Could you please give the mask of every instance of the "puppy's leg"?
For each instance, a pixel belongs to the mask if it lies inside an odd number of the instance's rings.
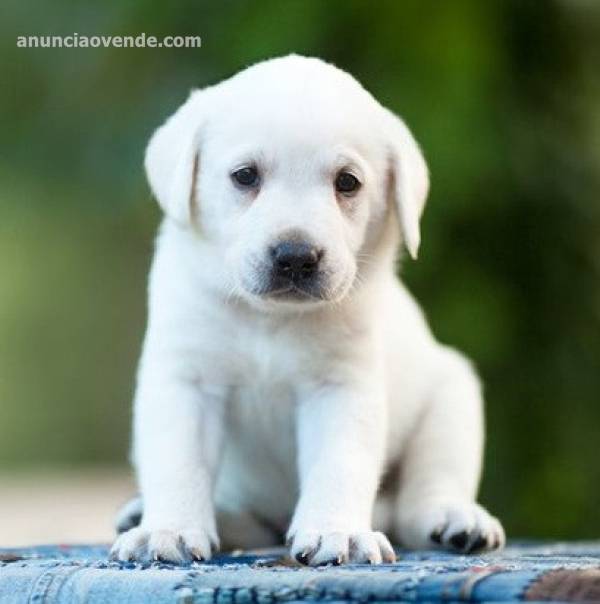
[[[179,562],[195,559],[207,559],[218,542],[212,497],[213,487],[222,436],[222,408],[220,397],[183,378],[168,378],[160,368],[155,366],[152,371],[142,372],[136,396],[134,428],[134,454],[143,503],[143,514],[140,525],[125,532],[117,538],[111,553],[114,558],[121,560],[160,560]]]
[[[480,384],[469,364],[457,353],[444,349],[441,368],[425,412],[404,456],[397,512],[398,539],[405,545],[412,548],[442,547],[463,552],[496,549],[504,544],[505,538],[501,524],[475,501],[480,474],[483,442],[483,420]]]
[[[300,496],[288,534],[292,555],[303,564],[319,565],[329,563],[339,564],[346,561],[376,563],[395,560],[394,553],[386,537],[371,528],[373,505],[383,461],[385,430],[385,408],[383,398],[376,384],[362,384],[351,389],[336,385],[326,385],[304,397],[298,408],[297,427]]]

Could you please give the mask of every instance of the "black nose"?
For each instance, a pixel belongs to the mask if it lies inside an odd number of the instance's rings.
[[[271,252],[274,270],[279,277],[284,277],[293,280],[298,280],[311,277],[316,273],[319,262],[322,256],[322,251],[315,247],[305,242],[283,241],[272,248]]]

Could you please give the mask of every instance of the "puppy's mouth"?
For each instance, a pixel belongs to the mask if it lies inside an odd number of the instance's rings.
[[[238,292],[246,294],[247,301],[260,307],[265,304],[270,307],[279,305],[283,308],[287,307],[302,306],[309,307],[338,302],[351,290],[355,275],[353,271],[341,274],[325,266],[308,274],[297,271],[291,271],[283,273],[273,270],[273,266],[257,263],[240,276]]]
[[[321,291],[314,292],[292,283],[287,286],[265,292],[264,296],[273,300],[290,301],[295,301],[299,302],[306,301],[323,301],[325,298]]]
[[[265,271],[260,276],[258,280],[254,282],[248,280],[242,279],[242,287],[256,302],[257,298],[266,302],[279,303],[283,304],[288,303],[305,304],[326,302],[329,300],[328,291],[325,285],[326,280],[322,279],[299,280],[274,278],[269,272]]]

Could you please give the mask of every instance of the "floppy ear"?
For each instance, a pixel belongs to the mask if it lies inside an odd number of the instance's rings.
[[[194,215],[196,202],[195,197],[195,184],[198,165],[199,142],[201,126],[205,118],[205,91],[199,90],[191,93],[187,101],[160,127],[154,133],[147,147],[144,162],[148,180],[154,195],[165,213],[181,224],[189,224]]]
[[[427,165],[419,147],[411,133],[403,121],[386,108],[386,130],[390,145],[390,155],[392,194],[396,203],[401,231],[404,244],[413,259],[417,258],[420,241],[420,220],[425,204],[429,189],[429,178]]]

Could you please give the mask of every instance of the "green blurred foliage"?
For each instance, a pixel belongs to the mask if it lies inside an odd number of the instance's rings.
[[[589,1],[497,0],[493,1],[283,0],[160,3],[149,0],[91,3],[4,0],[0,17],[2,69],[0,191],[0,463],[8,469],[27,464],[125,462],[133,379],[145,318],[145,279],[159,213],[150,197],[140,164],[148,135],[186,96],[189,90],[218,80],[257,60],[294,51],[321,56],[352,72],[383,102],[405,117],[425,151],[432,173],[432,192],[424,220],[422,253],[418,263],[406,262],[404,276],[426,310],[437,336],[475,358],[487,386],[488,448],[482,499],[504,519],[510,534],[556,538],[597,536],[600,505],[600,214],[598,169],[600,156],[600,5]],[[71,34],[202,35],[202,49],[18,49],[16,35]]]

